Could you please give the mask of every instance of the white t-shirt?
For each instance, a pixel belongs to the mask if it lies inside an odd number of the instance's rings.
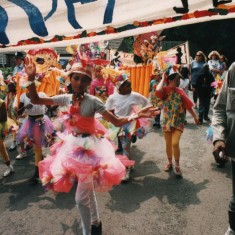
[[[179,88],[181,88],[186,92],[184,93],[188,94],[189,80],[190,79],[180,79],[180,83]]]
[[[30,99],[26,96],[26,93],[23,93],[20,97],[20,103],[24,103],[24,107],[25,106],[29,104],[31,104],[34,106],[30,109],[25,109],[25,113],[32,116],[43,115],[44,115],[46,110],[46,106],[44,105],[38,105],[32,104]],[[39,92],[38,95],[42,98],[47,97],[47,95],[43,92]]]
[[[146,106],[151,105],[151,104],[147,98],[136,92],[131,92],[131,93],[127,95],[113,94],[107,99],[105,106],[107,109],[108,110],[114,110],[115,115],[119,117],[125,117],[130,115],[133,111],[134,106],[140,106],[141,108]]]

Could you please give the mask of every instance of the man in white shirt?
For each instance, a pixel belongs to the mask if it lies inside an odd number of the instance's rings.
[[[133,113],[135,106],[145,107],[146,106],[150,106],[151,104],[148,99],[141,95],[141,94],[132,91],[131,83],[125,75],[120,75],[115,85],[118,91],[118,93],[112,94],[107,100],[105,105],[107,109],[111,111],[118,117],[125,117],[130,115]],[[132,139],[132,135],[130,134],[131,135],[126,134],[125,136],[121,135],[118,136],[119,139],[123,150],[123,154],[127,156],[130,160],[131,159],[130,152],[130,148]],[[123,181],[127,181],[129,180],[131,168],[127,168],[125,178],[124,176]]]

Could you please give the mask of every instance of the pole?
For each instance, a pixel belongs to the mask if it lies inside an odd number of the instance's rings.
[[[187,62],[186,62],[189,66],[191,64],[190,57],[189,47],[189,43],[187,40],[185,44],[186,52],[186,56]]]
[[[235,232],[235,159],[232,159],[231,163],[232,167],[232,197],[230,202],[228,214],[229,216],[229,224],[231,229]]]

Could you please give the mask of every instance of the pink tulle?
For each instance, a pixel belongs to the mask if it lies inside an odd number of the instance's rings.
[[[18,132],[17,137],[17,142],[19,143],[23,143],[23,142],[26,137],[29,139],[33,140],[35,144],[42,146],[47,144],[47,136],[49,136],[53,133],[54,129],[53,125],[49,118],[45,115],[44,116],[44,117],[39,120],[42,120],[41,125],[37,120],[33,120],[29,118],[29,117],[25,119],[21,127]]]
[[[135,161],[134,160],[130,160],[124,155],[116,155],[116,156],[122,163],[125,167],[130,167],[135,165]]]
[[[88,117],[83,117],[78,114],[80,108],[76,107],[70,107],[70,109],[66,112],[61,113],[55,124],[60,130],[66,130],[63,132],[57,132],[58,140],[50,147],[51,155],[39,163],[39,175],[43,185],[47,189],[51,189],[56,192],[69,192],[73,186],[74,182],[77,180],[84,183],[84,185],[92,186],[91,182],[92,182],[96,191],[104,192],[110,190],[114,185],[118,185],[121,181],[125,174],[125,168],[134,165],[134,161],[129,160],[124,156],[116,157],[114,145],[104,136],[109,133],[106,129],[97,119]]]
[[[93,135],[83,138],[80,136],[75,136],[71,134],[64,135],[63,133],[57,133],[62,139],[51,147],[51,152],[53,155],[48,157],[39,163],[40,177],[43,185],[48,189],[58,192],[69,192],[76,180],[86,183],[93,182],[95,190],[102,192],[110,190],[114,185],[118,185],[121,181],[125,174],[125,166],[133,165],[135,163],[126,159],[121,161],[116,157],[114,148],[110,141],[105,138],[98,138],[97,136]]]
[[[78,131],[76,132],[82,133],[100,135],[108,135],[108,131],[100,122],[100,121],[92,117],[84,117],[79,114],[79,107],[73,106],[71,106],[68,110],[67,112],[63,112],[59,114],[59,116],[54,122],[55,129],[60,130],[65,130],[66,128],[66,133],[72,133]]]

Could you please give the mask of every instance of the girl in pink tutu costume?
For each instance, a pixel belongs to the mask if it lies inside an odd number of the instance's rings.
[[[21,115],[24,111],[28,115],[23,122],[18,132],[17,137],[17,143],[20,144],[20,152],[16,159],[18,160],[23,158],[27,156],[24,147],[24,139],[26,138],[32,141],[34,149],[35,157],[35,171],[33,177],[28,181],[33,184],[38,183],[39,175],[38,165],[40,161],[41,161],[43,157],[42,152],[42,146],[47,146],[47,140],[54,131],[54,127],[52,123],[49,118],[45,115],[46,109],[46,105],[38,105],[32,104],[28,92],[24,93],[20,96],[20,102],[19,106],[18,115]],[[43,92],[38,92],[39,97],[47,97],[47,95]]]
[[[69,111],[65,112],[60,118],[64,125],[64,132],[58,134],[61,140],[60,142],[54,144],[51,149],[51,155],[39,163],[39,172],[42,183],[50,185],[53,190],[59,192],[68,192],[76,179],[78,182],[75,199],[81,218],[83,235],[95,235],[102,234],[102,227],[97,207],[96,197],[94,191],[107,191],[114,185],[119,184],[125,173],[125,167],[118,158],[115,157],[115,151],[113,146],[108,139],[102,136],[104,132],[94,117],[96,112],[100,113],[106,120],[111,122],[118,127],[139,117],[154,117],[157,113],[156,108],[148,107],[129,117],[121,118],[116,117],[106,109],[104,105],[98,98],[85,93],[87,88],[91,82],[91,71],[86,67],[79,65],[71,70],[70,78],[73,94],[63,94],[48,98],[40,98],[37,93],[34,82],[35,78],[35,66],[30,60],[26,59],[25,64],[25,70],[28,75],[29,83],[29,90],[31,101],[36,104],[70,106]]]

